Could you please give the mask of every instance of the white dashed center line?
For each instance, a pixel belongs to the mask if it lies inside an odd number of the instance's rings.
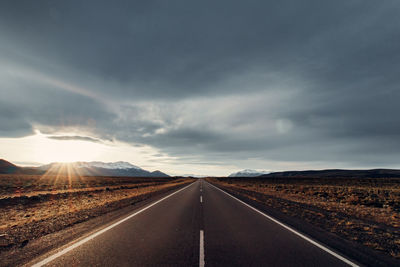
[[[200,267],[204,267],[205,266],[204,249],[204,231],[202,230],[200,230],[200,250],[199,261],[199,265]]]

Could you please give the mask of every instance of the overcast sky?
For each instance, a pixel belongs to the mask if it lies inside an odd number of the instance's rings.
[[[44,163],[61,158],[63,144],[93,146],[84,153],[76,150],[78,160],[125,160],[145,168],[160,169],[173,174],[195,173],[224,175],[240,169],[289,170],[295,169],[400,167],[400,4],[397,0],[277,1],[55,1],[28,1],[0,1],[0,145],[0,156],[18,163]],[[32,146],[33,139],[40,137],[43,143],[54,148],[41,158]],[[91,154],[98,147],[103,151]]]

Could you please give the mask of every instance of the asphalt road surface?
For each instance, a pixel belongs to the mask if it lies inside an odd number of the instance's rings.
[[[195,266],[347,266],[353,263],[329,249],[286,227],[208,183],[203,180],[199,180],[192,184],[138,210],[132,214],[88,237],[66,247],[45,258],[39,259],[35,266]]]

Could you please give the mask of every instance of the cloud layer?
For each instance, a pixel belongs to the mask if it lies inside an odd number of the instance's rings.
[[[149,145],[181,162],[227,164],[233,164],[239,167],[271,169],[265,162],[309,162],[309,165],[356,167],[396,166],[400,150],[400,106],[397,102],[400,98],[400,16],[400,4],[396,1],[374,1],[345,0],[328,2],[310,1],[204,1],[197,2],[179,1],[119,1],[115,3],[96,1],[42,1],[3,1],[0,5],[0,80],[0,137],[19,137],[33,134],[35,129],[48,134],[73,136],[90,140],[119,140],[135,145]]]

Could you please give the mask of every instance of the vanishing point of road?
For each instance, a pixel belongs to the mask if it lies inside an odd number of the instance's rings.
[[[208,183],[202,179],[193,183],[145,206],[93,234],[75,242],[48,256],[40,259],[34,266],[325,266],[356,266],[356,264],[321,244],[314,241]]]

